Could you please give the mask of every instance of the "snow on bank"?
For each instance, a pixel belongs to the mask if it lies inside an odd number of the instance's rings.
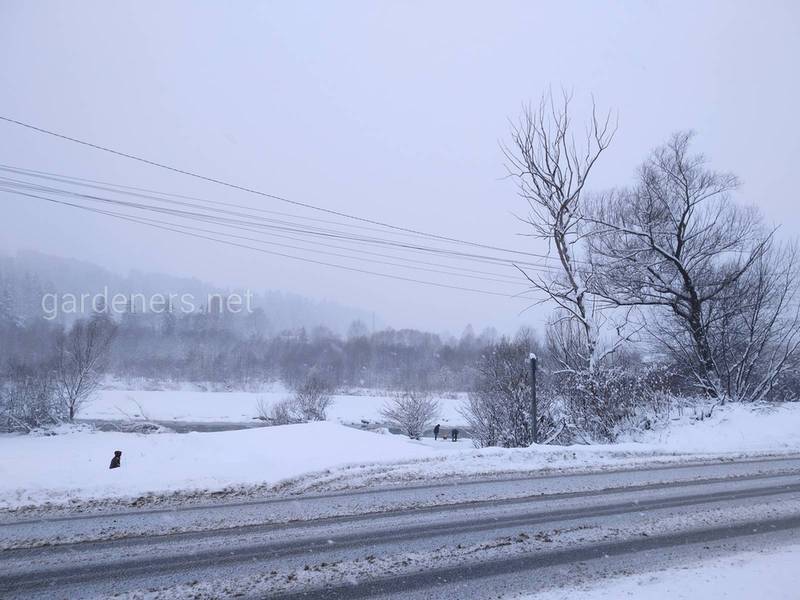
[[[772,600],[796,600],[799,596],[797,588],[797,565],[800,560],[800,546],[790,546],[776,551],[752,552],[705,561],[698,565],[612,579],[577,588],[563,588],[529,596],[517,597],[517,600],[598,600],[633,598],[645,598],[649,600],[693,600],[699,598],[706,600],[750,600],[756,598],[768,598]]]
[[[788,403],[762,404],[755,405],[735,403],[716,407],[710,418],[698,422],[687,415],[672,422],[668,427],[631,437],[631,441],[637,441],[687,452],[753,452],[800,451],[800,402]]]
[[[81,411],[81,418],[90,419],[117,420],[129,418],[145,418],[156,421],[171,421],[252,423],[257,414],[257,407],[259,400],[269,406],[289,396],[290,392],[279,390],[260,392],[206,392],[194,390],[164,391],[113,390],[101,390]],[[360,395],[335,395],[328,413],[328,419],[335,422],[350,423],[359,423],[364,420],[374,423],[384,421],[379,412],[390,397],[377,393]],[[440,398],[442,424],[460,424],[465,421],[458,411],[464,402],[462,398]]]
[[[730,459],[750,456],[800,453],[800,402],[762,406],[732,404],[715,408],[712,417],[701,421],[694,420],[688,415],[672,420],[666,428],[643,433],[625,442],[609,444],[559,446],[540,446],[516,449],[486,448],[441,454],[422,460],[399,462],[388,465],[351,465],[301,477],[285,483],[283,488],[294,492],[338,490],[439,477],[476,476],[538,472],[571,471],[630,467],[701,460]],[[434,440],[425,439],[422,443],[436,448]]]
[[[213,433],[163,434],[149,435],[79,431],[62,435],[42,436],[0,435],[0,508],[48,502],[63,503],[70,501],[114,497],[129,497],[182,490],[219,490],[234,486],[274,483],[306,472],[323,470],[336,465],[369,461],[395,461],[429,457],[434,450],[398,436],[374,434],[331,423],[324,422]],[[107,467],[116,449],[123,450],[123,468],[112,470]]]
[[[161,434],[106,433],[83,431],[53,436],[0,435],[0,507],[108,498],[126,498],[175,492],[213,491],[250,486],[272,485],[280,492],[326,491],[461,476],[575,471],[631,467],[696,460],[800,452],[800,402],[763,410],[734,404],[716,409],[712,418],[699,422],[686,418],[672,422],[667,430],[647,433],[641,440],[611,445],[534,447],[519,449],[473,449],[469,442],[413,441],[397,436],[362,431],[329,422],[213,433]],[[123,469],[110,471],[107,466],[115,449],[123,450]]]

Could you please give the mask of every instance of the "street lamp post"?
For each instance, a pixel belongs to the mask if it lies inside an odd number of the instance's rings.
[[[536,384],[537,356],[531,352],[529,356],[531,373],[531,407],[532,429],[532,436],[534,444],[538,443],[538,418]]]

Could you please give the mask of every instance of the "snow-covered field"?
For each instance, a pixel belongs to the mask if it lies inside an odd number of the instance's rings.
[[[268,486],[280,483],[282,489],[291,491],[340,489],[448,476],[605,468],[723,457],[800,452],[800,402],[764,410],[734,404],[715,410],[713,418],[700,422],[685,418],[674,422],[666,429],[623,444],[561,447],[554,446],[519,449],[474,449],[466,439],[458,443],[408,440],[404,437],[363,431],[330,422],[211,433],[157,434],[112,433],[69,429],[61,435],[0,435],[0,507],[8,508],[50,502],[59,504],[93,499],[128,498],[174,492],[215,491],[246,486]],[[116,449],[123,450],[123,469],[109,470],[108,463]]]
[[[268,406],[289,396],[291,392],[278,388],[262,392],[209,392],[185,389],[176,391],[146,391],[107,389],[101,391],[83,407],[80,417],[88,419],[121,420],[132,418],[145,418],[149,420],[166,421],[216,422],[233,423],[252,423],[256,416],[259,400]],[[356,395],[336,395],[328,412],[328,419],[335,422],[348,423],[359,423],[363,420],[376,424],[382,421],[380,414],[381,409],[390,397],[372,392]],[[458,398],[439,398],[441,409],[441,421],[443,425],[464,423],[464,419],[458,412],[464,401],[463,396]]]
[[[519,597],[515,600],[609,600],[645,598],[649,600],[748,600],[759,598],[774,600],[796,600],[800,595],[797,588],[798,578],[796,568],[800,560],[800,546],[789,546],[778,550],[744,553],[724,558],[716,558],[691,567],[673,568],[651,573],[633,575],[597,582],[585,587],[562,588],[530,596]]]
[[[0,507],[51,501],[61,503],[75,500],[114,497],[134,497],[150,493],[199,490],[219,490],[234,486],[274,483],[303,473],[323,470],[336,465],[410,460],[428,457],[434,452],[430,447],[401,437],[361,431],[330,422],[315,423],[222,432],[177,434],[171,433],[150,435],[65,429],[62,435],[0,435]],[[109,470],[108,466],[114,451],[122,450],[122,469]]]

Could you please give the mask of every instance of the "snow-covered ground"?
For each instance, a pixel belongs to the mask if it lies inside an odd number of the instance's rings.
[[[535,447],[520,449],[474,449],[469,442],[414,441],[398,436],[362,431],[331,422],[208,433],[135,434],[69,430],[61,435],[0,435],[0,507],[161,494],[177,491],[214,491],[244,486],[267,486],[280,483],[283,491],[344,489],[377,484],[391,484],[434,477],[609,468],[713,458],[800,452],[800,402],[761,409],[736,404],[716,409],[713,417],[701,422],[684,417],[671,423],[666,430],[650,432],[636,441],[612,445]],[[123,450],[123,469],[108,470],[108,464],[115,449]]]
[[[64,428],[65,433],[58,435],[0,435],[0,507],[114,497],[134,497],[151,493],[200,490],[219,490],[234,486],[267,484],[338,465],[378,461],[383,462],[418,459],[431,456],[432,448],[400,437],[361,431],[330,422],[313,423],[222,432],[178,434],[174,433],[145,435]],[[114,450],[122,450],[122,469],[108,469]]]
[[[712,417],[701,421],[694,420],[689,414],[675,419],[662,429],[640,433],[621,443],[609,444],[557,446],[538,446],[527,448],[506,449],[500,448],[468,449],[429,456],[424,460],[400,461],[389,464],[366,464],[341,466],[310,476],[305,475],[286,483],[284,487],[293,491],[346,489],[424,479],[429,477],[490,476],[494,474],[584,470],[631,467],[666,463],[766,455],[800,453],[800,402],[762,406],[732,404],[715,408]],[[419,443],[439,448],[431,439]]]
[[[596,582],[588,586],[556,589],[531,596],[516,597],[516,600],[616,600],[628,599],[667,600],[748,600],[759,598],[774,600],[795,600],[799,597],[797,567],[800,562],[800,546],[790,546],[771,551],[742,553],[729,557],[712,559],[690,567],[672,568],[652,573],[634,575]]]
[[[187,389],[172,391],[147,391],[110,389],[102,390],[82,408],[80,417],[87,419],[120,420],[131,418],[145,418],[149,420],[239,423],[252,423],[257,416],[259,400],[268,406],[289,396],[289,392],[277,386],[271,390],[262,392],[209,392]],[[357,395],[336,395],[328,412],[328,419],[335,422],[348,423],[359,423],[363,420],[378,424],[383,420],[380,415],[381,409],[390,398],[385,394],[365,392]],[[459,411],[464,401],[463,395],[457,398],[439,398],[441,409],[441,421],[442,425],[463,424],[464,420]]]
[[[629,440],[662,446],[685,452],[758,452],[791,451],[800,449],[800,402],[755,405],[734,403],[715,408],[712,417],[703,421],[694,420],[690,414],[674,418],[672,423],[667,427],[630,436]]]

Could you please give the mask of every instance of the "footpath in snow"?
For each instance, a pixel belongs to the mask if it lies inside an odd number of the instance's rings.
[[[713,418],[700,422],[685,418],[660,431],[650,432],[637,441],[611,445],[534,447],[521,449],[474,449],[470,442],[414,441],[400,436],[367,432],[330,422],[209,433],[159,434],[110,433],[68,428],[60,435],[0,435],[0,508],[6,509],[47,503],[66,504],[89,500],[134,499],[143,496],[229,490],[270,492],[270,486],[279,486],[282,492],[323,491],[446,477],[584,470],[638,466],[647,464],[800,452],[800,402],[760,409],[734,404],[715,410]],[[122,469],[107,469],[114,450],[123,450]]]

